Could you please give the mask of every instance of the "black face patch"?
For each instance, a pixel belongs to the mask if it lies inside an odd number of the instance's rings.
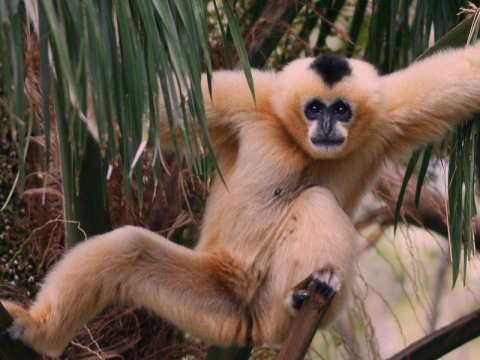
[[[351,69],[346,59],[340,56],[327,54],[328,55],[319,55],[313,62],[310,67],[320,75],[325,83],[331,86],[340,81],[346,76],[351,75]]]

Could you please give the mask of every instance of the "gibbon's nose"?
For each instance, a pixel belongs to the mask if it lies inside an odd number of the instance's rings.
[[[320,125],[320,129],[323,134],[327,137],[331,133],[333,126],[333,122],[329,115],[327,113],[320,121],[319,119]]]

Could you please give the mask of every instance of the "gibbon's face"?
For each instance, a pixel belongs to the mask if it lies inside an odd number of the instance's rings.
[[[350,60],[334,55],[320,55],[315,58],[308,58],[296,60],[288,65],[279,73],[272,100],[275,111],[297,143],[312,157],[319,159],[339,158],[350,152],[362,144],[375,129],[376,115],[380,104],[379,78],[373,67],[367,63],[357,60]]]

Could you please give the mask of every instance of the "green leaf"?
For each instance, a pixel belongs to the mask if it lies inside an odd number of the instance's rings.
[[[421,192],[426,174],[428,170],[429,162],[431,158],[433,151],[433,144],[430,144],[425,148],[421,166],[418,175],[416,190],[415,199],[415,206],[418,208],[420,200]]]
[[[349,36],[352,43],[347,45],[347,56],[353,55],[355,44],[359,37],[365,17],[367,8],[368,0],[358,0],[355,5],[355,10],[349,32]]]
[[[48,53],[48,26],[46,17],[43,6],[39,6],[39,33],[40,67],[41,89],[43,95],[42,98],[43,114],[45,137],[45,168],[48,169],[50,156],[50,114],[50,73]]]
[[[219,10],[217,4],[215,0],[213,0],[214,10],[215,8],[215,13],[217,17],[217,21],[219,22],[220,29],[223,40],[223,44],[224,50],[225,55],[229,69],[233,69],[235,67],[234,66],[229,46],[229,39],[226,34],[226,33]],[[211,94],[211,90],[210,88],[210,92]]]
[[[65,33],[60,25],[59,27],[60,22],[54,7],[52,0],[39,1],[39,6],[43,6],[44,12],[49,25],[49,30],[52,37],[50,44],[52,48],[57,54],[55,67],[58,63],[59,68],[62,72],[65,79],[65,84],[68,91],[67,94],[72,105],[79,110],[78,90],[76,88],[76,83],[70,56],[69,55],[66,43]]]
[[[473,18],[467,18],[461,22],[446,34],[437,41],[436,40],[435,44],[421,54],[416,60],[420,60],[427,57],[432,55],[436,52],[442,49],[450,47],[456,47],[465,45],[468,38],[468,36],[472,23]]]
[[[451,152],[448,173],[448,188],[449,210],[450,237],[452,264],[453,287],[458,279],[462,244],[462,228],[463,224],[462,211],[462,169],[463,165],[462,162],[460,145],[461,139],[460,135],[458,133],[454,135],[453,143],[453,147]]]
[[[325,42],[328,35],[330,35],[332,28],[331,24],[334,24],[347,0],[333,0],[326,7],[323,15],[325,20],[321,22],[320,27],[320,31],[315,47],[317,50],[325,46]]]
[[[222,0],[223,7],[228,21],[228,26],[232,35],[232,39],[235,45],[237,52],[239,56],[240,62],[246,77],[248,85],[255,101],[255,93],[252,74],[248,59],[248,56],[244,45],[242,36],[238,25],[236,21],[235,16],[228,0]]]
[[[414,151],[406,168],[406,171],[404,177],[398,197],[395,210],[394,217],[394,233],[396,233],[398,223],[400,219],[401,209],[402,204],[406,189],[408,185],[410,179],[414,171],[420,155],[420,151]]]

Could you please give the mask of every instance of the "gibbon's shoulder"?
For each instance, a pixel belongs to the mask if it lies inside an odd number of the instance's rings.
[[[255,99],[253,96],[244,72],[241,70],[220,70],[212,72],[212,97],[209,96],[207,77],[203,74],[202,84],[204,96],[207,108],[212,108],[223,117],[241,113],[263,111],[269,108],[270,99],[275,83],[276,73],[272,71],[268,71],[253,69],[251,71],[254,85]]]
[[[250,87],[249,89],[247,78],[243,70],[217,70],[212,73],[212,85],[214,90],[217,89],[224,90],[229,89],[230,96],[240,91],[247,91],[251,94]],[[261,93],[262,87],[271,87],[276,76],[275,72],[271,70],[261,70],[252,68],[251,70],[252,78],[254,83],[255,93],[257,93],[257,87]],[[205,73],[202,80],[206,83],[207,79]]]

